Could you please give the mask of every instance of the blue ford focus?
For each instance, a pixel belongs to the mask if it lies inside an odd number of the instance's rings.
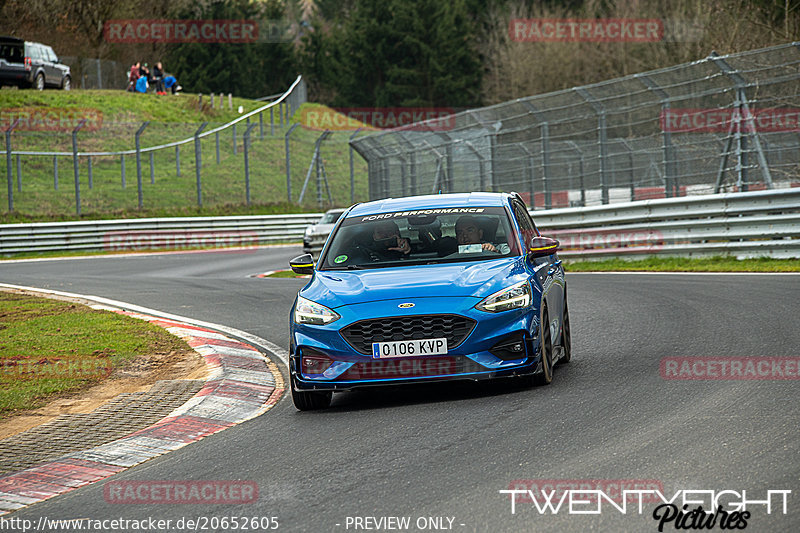
[[[553,365],[571,358],[571,340],[564,271],[556,252],[559,242],[540,235],[521,197],[514,193],[473,193],[434,195],[381,200],[352,206],[337,222],[315,266],[308,253],[289,262],[293,272],[313,275],[307,285],[300,290],[290,313],[290,373],[292,397],[298,410],[322,409],[331,405],[332,392],[372,386],[451,380],[472,380],[516,376],[536,384],[549,384],[553,378]]]

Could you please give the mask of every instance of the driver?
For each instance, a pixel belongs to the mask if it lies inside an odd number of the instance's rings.
[[[396,222],[392,220],[383,220],[372,224],[373,228],[371,249],[379,254],[385,259],[397,259],[405,257],[411,252],[411,248],[409,239],[400,237],[400,231]]]
[[[481,244],[483,251],[495,252],[505,254],[509,252],[509,247],[505,243],[497,245],[487,242],[483,242],[484,233],[483,230],[475,217],[466,214],[458,219],[455,226],[456,238],[459,245],[476,244]]]

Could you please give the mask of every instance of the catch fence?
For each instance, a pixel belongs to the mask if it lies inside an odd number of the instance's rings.
[[[703,60],[566,90],[524,98],[358,138],[350,143],[368,162],[370,199],[442,192],[518,191],[533,209],[593,205],[678,196],[789,187],[800,182],[800,41],[774,47],[724,56],[713,54]]]

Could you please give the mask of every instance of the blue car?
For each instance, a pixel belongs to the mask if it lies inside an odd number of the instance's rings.
[[[455,380],[473,380],[517,376],[533,384],[548,384],[552,381],[554,364],[571,360],[571,342],[564,270],[556,253],[559,242],[540,235],[521,197],[515,193],[470,193],[407,197],[356,204],[340,217],[315,264],[308,253],[289,262],[293,272],[312,275],[308,284],[300,290],[290,313],[290,376],[293,401],[298,410],[324,409],[330,405],[333,392],[373,386]]]

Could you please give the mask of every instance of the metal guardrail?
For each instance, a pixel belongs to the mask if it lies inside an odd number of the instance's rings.
[[[21,224],[8,224],[0,226],[0,254],[79,250],[86,251],[132,251],[146,249],[184,249],[205,246],[249,246],[272,243],[300,241],[307,226],[318,221],[322,214],[290,214],[284,215],[156,218]]]
[[[536,211],[532,213],[541,232],[562,241],[560,254],[566,259],[578,259],[618,257],[637,258],[655,254],[683,256],[734,255],[738,257],[800,257],[800,188],[784,189],[640,201],[624,204]],[[248,245],[302,240],[305,227],[318,221],[322,214],[147,219],[26,224],[11,224],[0,226],[0,254],[61,250],[127,250],[161,248],[175,249],[203,245]],[[327,234],[315,234],[312,239],[312,253],[319,254]]]
[[[800,257],[800,188],[731,193],[643,201],[611,205],[538,211],[533,214],[540,231],[561,241],[560,255],[567,259],[602,259],[615,257],[640,258],[655,254],[678,256],[691,256],[734,255],[738,257]]]

